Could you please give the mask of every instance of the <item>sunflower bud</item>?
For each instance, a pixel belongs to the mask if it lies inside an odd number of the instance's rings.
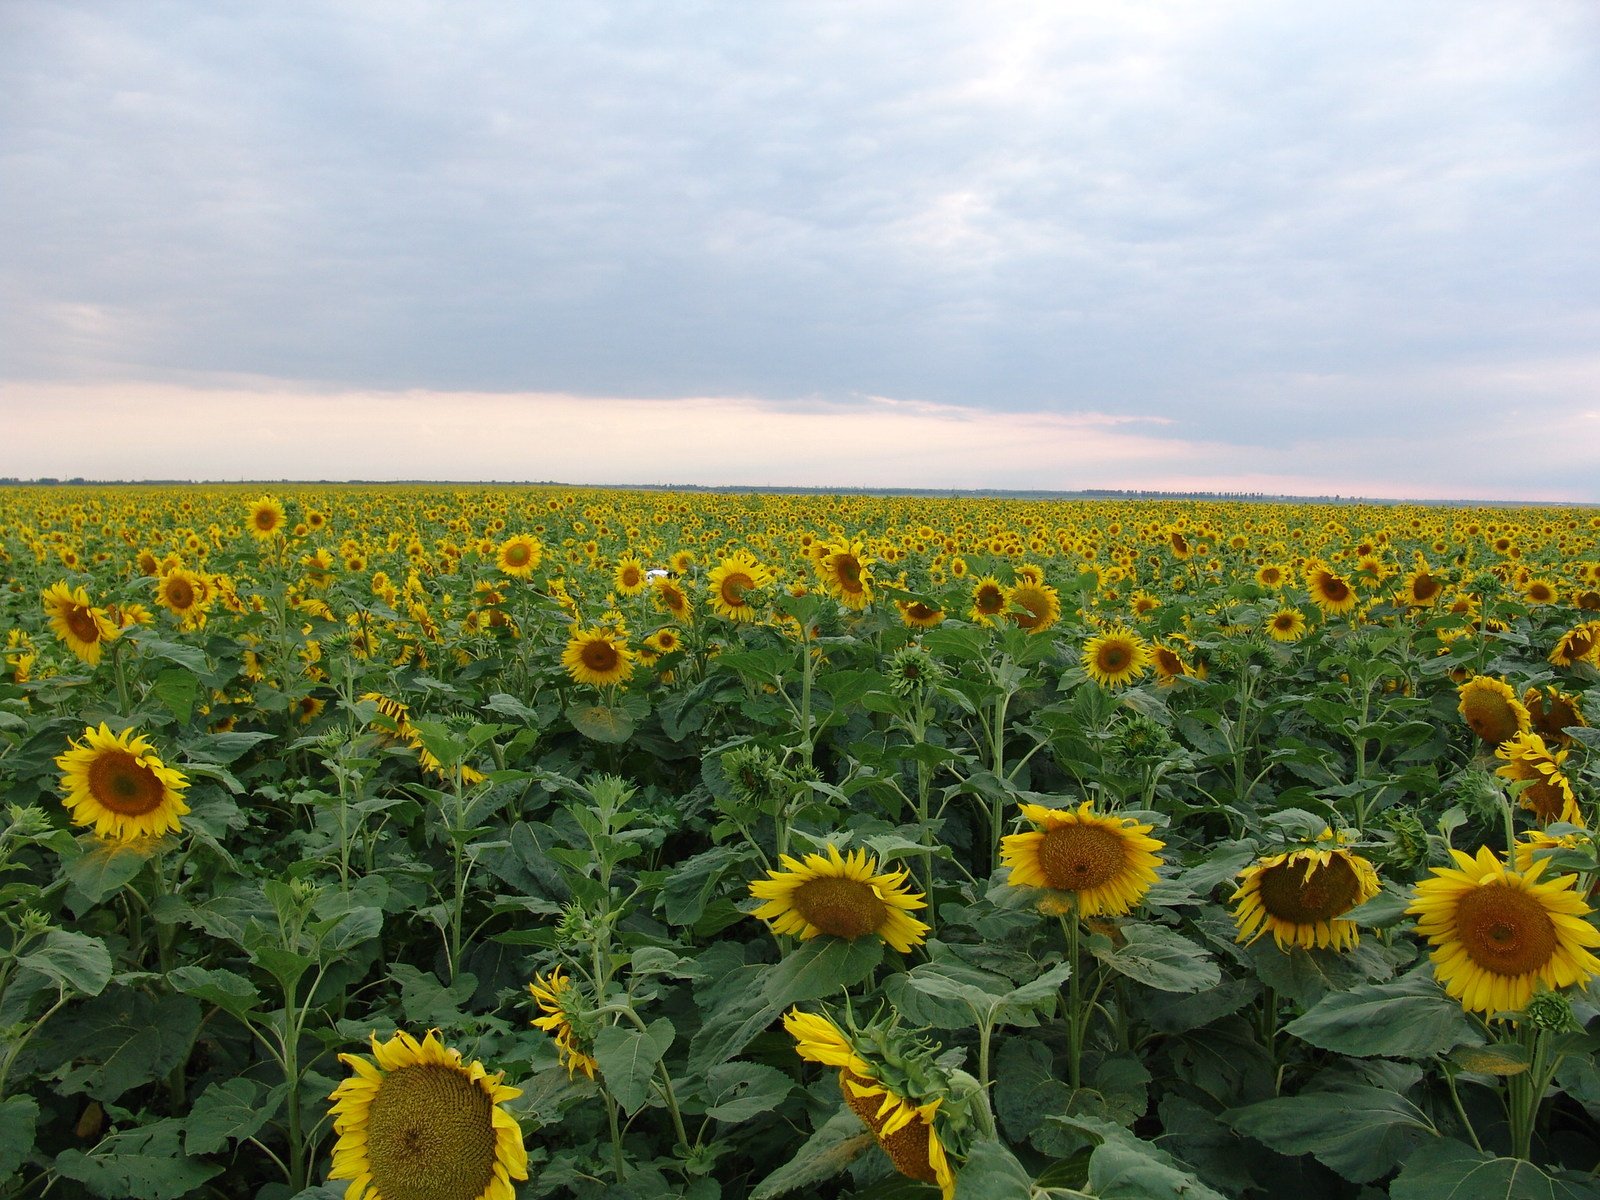
[[[1570,1031],[1578,1029],[1571,1001],[1560,992],[1542,990],[1535,993],[1524,1008],[1524,1017],[1529,1024],[1538,1029],[1557,1033]]]

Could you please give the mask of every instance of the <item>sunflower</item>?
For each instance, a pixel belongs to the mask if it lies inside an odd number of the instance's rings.
[[[1353,611],[1358,602],[1357,593],[1347,580],[1323,564],[1313,564],[1307,575],[1307,586],[1313,601],[1327,616],[1340,615]]]
[[[921,600],[897,600],[896,605],[903,623],[909,628],[920,629],[932,628],[942,623],[945,617],[943,610],[933,607]]]
[[[212,593],[199,576],[182,568],[178,567],[161,575],[157,584],[156,603],[185,621],[190,622],[200,615],[209,603]]]
[[[1417,567],[1406,579],[1396,596],[1397,602],[1408,607],[1427,607],[1433,605],[1440,597],[1443,591],[1443,581],[1424,564]]]
[[[1534,813],[1542,825],[1560,821],[1579,825],[1583,823],[1571,784],[1562,770],[1569,752],[1565,749],[1549,750],[1540,734],[1523,731],[1502,743],[1496,750],[1496,757],[1505,761],[1505,765],[1497,768],[1496,774],[1514,782],[1526,782],[1518,797],[1520,806]]]
[[[857,611],[865,608],[873,594],[871,573],[863,561],[864,553],[862,542],[852,542],[841,548],[834,548],[817,562],[816,568],[827,590],[847,607]]]
[[[1005,592],[1007,614],[1014,623],[1032,634],[1039,634],[1049,629],[1058,621],[1061,610],[1059,596],[1055,588],[1040,581],[1029,582],[1024,579]]]
[[[1022,815],[1037,827],[1031,831],[1009,835],[1002,839],[1001,862],[1011,868],[1010,885],[1043,888],[1071,894],[1079,916],[1124,915],[1137,904],[1155,881],[1162,842],[1148,836],[1152,826],[1132,819],[1094,813],[1092,801],[1084,801],[1074,812],[1025,803],[1021,805]]]
[[[1525,690],[1522,701],[1529,713],[1532,729],[1546,739],[1546,743],[1564,746],[1569,745],[1574,738],[1566,730],[1573,727],[1587,727],[1588,723],[1579,707],[1580,701],[1577,695],[1565,693],[1550,685],[1542,692],[1536,686]]]
[[[878,1061],[879,1055],[861,1046],[826,1017],[793,1009],[784,1018],[785,1029],[796,1039],[796,1052],[801,1058],[839,1069],[840,1090],[847,1105],[864,1122],[897,1171],[908,1178],[939,1185],[943,1200],[953,1200],[956,1183],[949,1152],[939,1131],[940,1111],[949,1098],[944,1072],[921,1047],[895,1045],[893,1061]],[[887,1040],[862,1036],[862,1042]]]
[[[1558,598],[1558,590],[1556,585],[1549,580],[1533,578],[1526,583],[1523,590],[1523,598],[1530,606],[1541,606],[1555,603]]]
[[[1417,883],[1408,913],[1418,917],[1417,928],[1431,943],[1434,972],[1450,996],[1459,1000],[1468,1011],[1492,1015],[1523,1010],[1539,985],[1554,989],[1580,984],[1600,973],[1600,961],[1589,951],[1600,946],[1600,930],[1587,920],[1591,908],[1572,890],[1578,876],[1570,874],[1542,881],[1548,860],[1534,861],[1526,870],[1512,870],[1485,846],[1474,856],[1451,848],[1454,867],[1433,867],[1432,877]]]
[[[1255,573],[1255,579],[1263,587],[1276,589],[1287,585],[1289,581],[1288,573],[1285,568],[1280,565],[1272,563],[1267,563],[1260,566]]]
[[[1005,589],[993,575],[986,575],[977,580],[972,589],[972,606],[969,614],[973,620],[987,624],[992,622],[994,618],[1005,612],[1007,603]]]
[[[103,610],[93,606],[83,586],[71,590],[64,581],[52,585],[42,593],[43,608],[55,635],[81,660],[91,666],[99,664],[104,643],[119,637],[119,631]]]
[[[666,576],[657,576],[651,581],[652,601],[658,610],[668,614],[680,622],[687,622],[691,617],[691,607],[689,598],[675,580]]]
[[[1149,648],[1141,636],[1121,626],[1114,626],[1091,638],[1085,645],[1081,654],[1081,661],[1084,671],[1099,684],[1114,688],[1130,683],[1142,676],[1149,667]]]
[[[332,1113],[337,1136],[329,1179],[350,1181],[345,1200],[516,1200],[512,1181],[528,1178],[528,1161],[520,1126],[500,1105],[521,1095],[521,1090],[501,1084],[503,1073],[489,1074],[478,1060],[465,1064],[459,1051],[444,1046],[431,1029],[421,1043],[403,1030],[383,1044],[372,1034],[372,1061],[361,1055],[341,1054],[339,1059],[355,1073],[334,1088]]]
[[[281,532],[286,519],[285,510],[281,502],[270,496],[263,496],[247,504],[248,511],[247,526],[251,535],[260,540],[268,540]]]
[[[505,540],[496,551],[496,566],[499,571],[516,578],[528,578],[541,564],[543,557],[543,547],[539,540],[524,534],[516,534]]]
[[[929,926],[909,915],[909,911],[927,907],[922,895],[907,890],[908,870],[879,872],[877,859],[858,849],[843,857],[832,843],[826,845],[826,857],[812,852],[802,862],[785,854],[780,860],[784,870],[769,871],[768,878],[750,883],[751,895],[765,902],[751,914],[770,923],[774,934],[792,934],[805,941],[822,933],[852,941],[872,933],[903,954],[924,941]]]
[[[1500,679],[1476,675],[1458,688],[1459,712],[1476,735],[1489,745],[1497,745],[1530,728],[1529,710],[1516,698],[1510,686]]]
[[[1600,647],[1600,621],[1589,621],[1576,626],[1563,634],[1548,656],[1548,661],[1557,666],[1571,666],[1578,662],[1594,660]]]
[[[1351,950],[1360,940],[1356,923],[1342,918],[1344,913],[1374,897],[1379,891],[1378,879],[1370,861],[1341,847],[1344,838],[1325,828],[1313,846],[1262,858],[1241,872],[1242,882],[1231,898],[1238,904],[1233,916],[1239,932],[1236,940],[1249,944],[1270,930],[1279,948],[1286,951],[1293,947]]]
[[[1291,643],[1300,640],[1307,631],[1307,623],[1303,614],[1298,608],[1284,607],[1277,610],[1267,621],[1266,631],[1273,640],[1284,643]]]
[[[712,610],[719,616],[735,622],[753,622],[758,614],[748,595],[770,585],[773,578],[771,571],[745,551],[738,551],[710,572],[708,582]]]
[[[613,630],[605,627],[575,629],[562,655],[562,665],[575,682],[600,686],[624,682],[631,676],[634,657],[623,638]]]
[[[648,578],[643,562],[633,555],[627,555],[619,560],[613,576],[613,585],[618,595],[629,596],[641,594],[647,586]]]
[[[599,1067],[597,1061],[579,1045],[581,1040],[574,1028],[574,1020],[582,1018],[577,1006],[581,995],[559,968],[554,968],[547,977],[537,974],[529,986],[529,990],[544,1015],[533,1019],[531,1023],[551,1036],[556,1044],[560,1063],[568,1069],[570,1078],[581,1069],[592,1081]]]
[[[1163,643],[1155,643],[1150,647],[1149,660],[1155,672],[1158,686],[1171,686],[1177,678],[1189,674],[1189,668],[1177,650]]]
[[[190,811],[181,794],[189,784],[182,773],[161,763],[149,742],[129,729],[115,736],[104,722],[98,729],[86,728],[83,738],[54,760],[62,772],[60,784],[73,825],[93,825],[97,836],[124,842],[180,831],[179,818]]]

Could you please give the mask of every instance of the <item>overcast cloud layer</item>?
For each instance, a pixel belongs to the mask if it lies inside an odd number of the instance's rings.
[[[540,478],[584,481],[984,487],[1205,487],[1398,496],[1600,499],[1600,11],[1591,1],[1388,3],[759,3],[85,3],[7,0],[0,11],[0,422],[0,475]]]

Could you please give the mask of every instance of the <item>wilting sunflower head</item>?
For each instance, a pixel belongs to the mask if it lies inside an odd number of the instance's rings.
[[[972,1109],[977,1083],[964,1073],[947,1069],[936,1061],[939,1050],[898,1027],[894,1019],[858,1029],[852,1023],[843,1029],[825,1016],[792,1010],[784,1018],[785,1027],[796,1040],[796,1052],[803,1058],[839,1070],[840,1089],[847,1106],[864,1122],[899,1174],[940,1187],[943,1200],[951,1200],[956,1189],[952,1159],[964,1157],[974,1124]]]
[[[547,976],[536,974],[534,980],[527,986],[543,1015],[533,1019],[532,1024],[548,1033],[556,1044],[560,1063],[568,1069],[570,1077],[581,1069],[590,1080],[595,1078],[599,1063],[592,1057],[592,1044],[587,1032],[588,1024],[587,1011],[583,994],[560,969],[556,967]]]
[[[787,855],[781,857],[782,870],[769,871],[768,878],[750,883],[751,895],[765,902],[752,915],[769,922],[775,934],[792,934],[805,941],[822,934],[852,940],[873,934],[903,954],[924,942],[929,926],[908,914],[927,905],[921,894],[908,890],[909,872],[905,870],[879,872],[877,858],[858,848],[845,857],[829,842],[826,855],[808,854],[803,862]]]
[[[604,686],[624,682],[631,677],[635,655],[627,646],[626,639],[607,627],[574,630],[562,655],[562,665],[575,682],[597,686]]]
[[[1578,625],[1564,633],[1548,656],[1548,661],[1559,666],[1568,667],[1582,661],[1595,661],[1600,654],[1600,621],[1590,621]]]
[[[1541,690],[1536,687],[1527,688],[1523,696],[1523,703],[1529,712],[1532,729],[1543,737],[1548,745],[1569,746],[1574,737],[1565,730],[1575,727],[1588,727],[1588,722],[1581,711],[1579,696],[1562,691],[1553,685]]]
[[[351,1180],[345,1200],[516,1200],[512,1181],[528,1178],[528,1161],[519,1124],[501,1105],[520,1095],[522,1090],[501,1084],[502,1073],[489,1074],[478,1060],[466,1064],[459,1051],[443,1046],[434,1029],[420,1042],[403,1030],[382,1044],[372,1035],[372,1058],[342,1053],[339,1059],[354,1072],[332,1092],[335,1143],[330,1180]]]
[[[1121,626],[1114,626],[1088,640],[1081,653],[1080,660],[1085,672],[1098,683],[1104,686],[1114,688],[1130,683],[1142,676],[1150,666],[1149,647],[1141,636]]]
[[[1327,828],[1313,844],[1261,859],[1241,872],[1241,884],[1232,896],[1238,941],[1249,943],[1270,931],[1279,948],[1286,951],[1294,947],[1342,950],[1352,949],[1360,941],[1357,925],[1342,915],[1377,895],[1380,883],[1370,861],[1343,848],[1344,837]]]
[[[1148,836],[1152,826],[1133,819],[1095,813],[1092,802],[1086,800],[1074,811],[1024,803],[1020,812],[1036,828],[1002,838],[1001,863],[1010,868],[1009,884],[1069,893],[1079,916],[1124,915],[1140,902],[1155,880],[1162,842]]]
[[[73,825],[92,825],[97,836],[128,843],[180,830],[178,818],[190,812],[181,795],[189,784],[182,773],[161,763],[148,740],[129,729],[114,735],[103,722],[98,729],[86,728],[83,738],[54,761],[62,771],[60,785]]]
[[[1496,749],[1496,757],[1506,764],[1496,769],[1496,774],[1523,786],[1514,789],[1520,807],[1534,813],[1542,825],[1559,821],[1580,826],[1584,824],[1571,784],[1563,769],[1569,751],[1563,749],[1549,750],[1540,734],[1524,731],[1505,741]]]
[[[99,664],[104,644],[118,637],[121,632],[102,609],[94,607],[85,589],[80,587],[70,589],[64,581],[53,584],[44,591],[42,598],[44,611],[55,634],[79,659],[91,666]]]
[[[1473,732],[1485,743],[1496,746],[1530,727],[1530,716],[1526,707],[1518,700],[1510,687],[1502,680],[1476,674],[1458,688],[1459,712]]]
[[[1600,931],[1587,919],[1592,909],[1573,889],[1578,877],[1572,874],[1544,880],[1545,860],[1533,862],[1525,871],[1510,868],[1485,846],[1474,856],[1452,848],[1453,867],[1433,867],[1432,877],[1417,883],[1408,913],[1417,916],[1417,930],[1430,941],[1435,975],[1449,994],[1468,1010],[1492,1017],[1523,1010],[1540,985],[1553,990],[1583,984],[1600,973],[1600,962],[1591,951],[1600,945]]]

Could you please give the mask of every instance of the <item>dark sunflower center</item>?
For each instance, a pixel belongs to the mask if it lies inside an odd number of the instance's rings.
[[[1564,640],[1563,648],[1568,658],[1575,660],[1585,658],[1594,647],[1594,639],[1586,630],[1576,630],[1569,633]]]
[[[1474,733],[1486,742],[1498,744],[1512,737],[1518,731],[1518,721],[1515,713],[1503,697],[1493,692],[1481,690],[1468,694],[1463,704],[1464,718]]]
[[[477,1200],[492,1179],[497,1150],[490,1096],[458,1070],[442,1065],[417,1065],[388,1072],[370,1104],[366,1151],[376,1189],[385,1200]]]
[[[1281,614],[1274,618],[1274,627],[1281,632],[1286,632],[1292,630],[1295,625],[1295,620],[1292,614]]]
[[[107,809],[124,816],[139,816],[152,811],[160,805],[164,792],[163,784],[149,767],[141,764],[134,755],[122,750],[101,750],[89,767],[88,776],[90,790],[97,801]]]
[[[793,894],[793,906],[807,922],[827,934],[850,940],[875,932],[887,921],[888,907],[867,883],[857,880],[834,877],[812,879],[800,885]]]
[[[1039,862],[1050,886],[1058,890],[1085,891],[1109,882],[1125,867],[1126,859],[1122,839],[1115,833],[1098,825],[1070,824],[1055,827],[1047,831],[1038,847]]]
[[[1323,588],[1324,594],[1329,601],[1336,603],[1341,602],[1349,596],[1349,587],[1342,581],[1335,577],[1330,577],[1324,581]]]
[[[754,582],[752,577],[744,573],[735,573],[727,576],[722,582],[720,591],[723,601],[730,606],[739,606],[744,604],[746,592],[754,587]]]
[[[526,565],[530,558],[530,549],[524,545],[518,544],[508,548],[505,555],[507,563],[511,566],[518,567]]]
[[[1359,881],[1352,867],[1342,857],[1334,857],[1326,865],[1318,867],[1308,859],[1282,863],[1262,871],[1259,888],[1262,905],[1268,914],[1284,922],[1303,925],[1329,921],[1350,910],[1360,895]]]
[[[1558,946],[1558,935],[1551,918],[1537,899],[1525,892],[1499,883],[1491,883],[1479,887],[1461,897],[1456,912],[1457,934],[1468,955],[1479,968],[1503,976],[1519,976],[1538,971],[1549,963]]]
[[[853,1080],[863,1086],[872,1086],[875,1082],[847,1070],[841,1072],[841,1090],[849,1106],[868,1127],[897,1170],[903,1175],[916,1180],[932,1183],[937,1181],[936,1174],[928,1160],[930,1129],[922,1120],[916,1119],[886,1137],[880,1131],[890,1114],[880,1119],[877,1114],[884,1098],[880,1096],[858,1096],[845,1084],[846,1080]]]
[[[835,570],[842,585],[849,587],[859,583],[861,571],[859,562],[853,555],[843,554],[835,557]]]
[[[1437,595],[1440,590],[1440,583],[1430,575],[1422,574],[1415,579],[1412,589],[1414,597],[1419,601],[1426,601]]]
[[[254,516],[254,523],[257,528],[263,531],[269,531],[276,527],[278,519],[276,513],[270,509],[258,509]]]
[[[1156,660],[1162,672],[1171,675],[1182,673],[1183,666],[1181,661],[1175,653],[1162,647],[1156,651]]]
[[[624,568],[622,575],[622,581],[624,585],[630,587],[637,586],[640,580],[640,574],[638,570],[632,567]]]
[[[81,605],[73,604],[66,607],[63,618],[68,627],[78,640],[88,643],[94,643],[100,640],[101,632],[90,608]]]
[[[175,577],[168,580],[165,587],[165,592],[169,605],[176,609],[183,610],[192,607],[195,602],[195,593],[193,588],[186,580]]]
[[[580,651],[581,662],[591,671],[602,674],[616,669],[620,657],[615,647],[603,639],[587,641]]]
[[[1535,584],[1529,588],[1528,598],[1534,602],[1547,603],[1553,599],[1554,595],[1550,588],[1542,584]]]
[[[1109,674],[1117,674],[1126,670],[1131,662],[1131,652],[1125,644],[1116,642],[1101,646],[1097,655],[1097,664],[1102,672]]]
[[[975,603],[978,610],[988,616],[999,612],[1003,604],[1003,594],[997,589],[988,587],[979,590],[975,599]]]

